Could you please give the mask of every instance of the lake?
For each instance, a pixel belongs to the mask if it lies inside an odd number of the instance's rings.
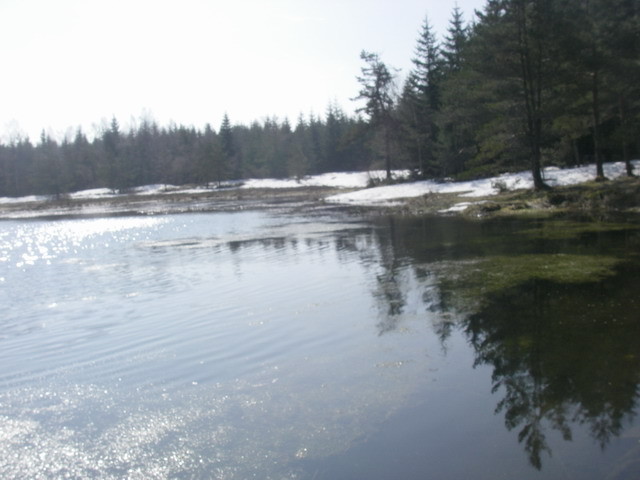
[[[0,472],[1,478],[260,479],[633,479],[640,473],[640,425],[636,416],[640,391],[640,224],[572,220],[424,218],[417,219],[326,209],[309,213],[281,210],[141,216],[15,220],[0,221]]]

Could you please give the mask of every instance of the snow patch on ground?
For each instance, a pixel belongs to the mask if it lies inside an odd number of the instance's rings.
[[[19,203],[36,202],[40,202],[45,201],[50,197],[44,196],[39,196],[31,195],[33,196],[15,197],[0,197],[0,204],[4,203],[5,204]]]
[[[386,172],[382,170],[374,170],[376,171],[358,172],[336,172],[298,178],[280,179],[249,179],[243,182],[242,188],[273,188],[320,187],[349,188],[364,188],[368,186],[371,181],[382,181],[386,176]],[[405,178],[409,175],[409,171],[394,171],[392,175],[395,178]]]
[[[529,189],[534,187],[530,171],[523,172],[504,174],[497,177],[461,182],[440,183],[430,180],[372,188],[330,196],[326,200],[330,202],[342,204],[366,206],[384,205],[388,202],[405,198],[412,198],[428,194],[449,193],[457,193],[464,197],[482,197],[496,195],[502,190]],[[560,169],[556,167],[550,167],[543,170],[543,176],[546,183],[551,186],[564,186],[582,183],[595,178],[595,164],[567,169]],[[624,162],[617,162],[604,165],[605,176],[611,179],[619,177],[626,174]],[[461,211],[473,203],[464,202],[454,206],[455,210],[449,209],[447,211]],[[632,164],[636,170],[640,167],[640,160],[634,160]]]
[[[98,188],[92,189],[84,190],[68,194],[68,197],[74,199],[91,199],[110,198],[119,196],[120,194],[115,192],[111,189],[107,188]],[[128,193],[138,195],[150,195],[168,193],[179,190],[179,187],[163,184],[152,184],[143,186],[135,187]]]
[[[108,198],[116,196],[112,189],[105,188],[98,188],[92,189],[84,190],[68,194],[69,197],[73,199],[91,199]]]
[[[454,205],[449,208],[440,210],[437,212],[442,213],[450,213],[461,212],[465,210],[470,206],[485,203],[484,201],[479,201],[481,202],[462,202]]]
[[[501,175],[497,177],[461,182],[438,182],[431,180],[403,183],[367,188],[372,182],[383,180],[387,176],[384,170],[365,172],[337,172],[299,178],[279,179],[251,179],[235,182],[227,182],[220,186],[196,187],[183,188],[172,185],[159,184],[136,187],[129,192],[136,195],[173,194],[194,194],[217,190],[221,188],[266,189],[274,189],[304,187],[328,187],[358,190],[326,197],[326,201],[338,204],[368,206],[383,205],[387,206],[396,205],[403,199],[438,193],[457,193],[464,197],[474,198],[495,195],[503,190],[528,189],[534,187],[529,171]],[[544,168],[543,175],[545,182],[551,186],[564,186],[582,183],[595,178],[595,164],[565,169],[554,167]],[[98,188],[71,193],[67,196],[73,199],[97,199],[118,197],[119,194],[108,188]],[[0,197],[0,204],[41,202],[51,198],[46,196]],[[605,175],[612,179],[626,174],[624,162],[604,164]],[[464,202],[445,210],[451,212],[462,211],[474,202]],[[394,178],[408,178],[409,171],[393,171]],[[636,171],[640,168],[640,159],[632,162]]]

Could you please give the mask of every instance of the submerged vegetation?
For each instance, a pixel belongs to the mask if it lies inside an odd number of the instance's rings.
[[[471,261],[447,262],[437,266],[441,280],[441,287],[452,295],[453,304],[462,306],[465,311],[477,309],[487,298],[516,286],[538,281],[572,284],[597,282],[614,275],[616,266],[622,260],[615,257],[599,255],[557,254],[528,254],[507,256],[503,255],[482,257]]]

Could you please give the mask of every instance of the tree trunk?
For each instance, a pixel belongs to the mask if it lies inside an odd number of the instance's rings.
[[[391,165],[390,150],[389,127],[385,125],[384,130],[384,148],[386,175],[387,182],[390,182],[392,178],[391,173]]]
[[[572,149],[574,156],[575,165],[580,167],[581,162],[580,158],[580,154],[577,141],[576,140],[572,138],[571,141]]]
[[[520,63],[523,99],[526,111],[526,132],[530,149],[532,174],[535,191],[549,188],[542,179],[541,164],[542,123],[540,116],[542,108],[542,45],[538,43],[531,44],[529,40],[531,33],[524,4],[518,3],[518,29],[520,53]]]
[[[632,177],[634,176],[633,170],[633,166],[631,163],[631,159],[627,139],[627,119],[626,117],[624,95],[620,93],[619,98],[619,113],[620,117],[621,139],[621,143],[623,158],[625,164],[626,172],[627,176]]]
[[[599,78],[597,69],[595,69],[592,74],[592,103],[593,125],[593,139],[594,155],[596,163],[596,181],[602,181],[606,180],[603,168],[603,159],[600,151],[599,128],[600,119],[599,102],[599,90],[598,86]]]
[[[540,148],[539,144],[534,147],[534,151],[531,158],[532,160],[531,166],[534,188],[537,191],[546,189],[550,188],[545,183],[542,176],[541,163],[541,155]]]

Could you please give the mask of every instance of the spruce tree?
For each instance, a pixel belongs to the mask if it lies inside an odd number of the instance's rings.
[[[437,117],[439,152],[440,161],[444,175],[459,174],[467,167],[477,151],[476,133],[479,129],[478,120],[482,113],[483,84],[478,82],[478,76],[466,58],[472,32],[465,24],[461,10],[457,6],[453,9],[446,37],[441,47],[442,63],[442,77],[440,83],[440,103]]]
[[[640,92],[637,79],[640,75],[640,66],[638,62],[638,40],[640,33],[638,25],[638,0],[573,0],[562,4],[566,27],[562,29],[563,58],[568,79],[573,87],[570,98],[575,106],[575,117],[581,121],[583,138],[588,139],[589,143],[585,145],[596,164],[596,180],[604,180],[604,162],[618,151],[626,163],[628,174],[632,174],[630,151],[638,125],[634,121],[634,112],[638,111],[638,96]],[[616,128],[611,135],[612,124]]]
[[[475,31],[474,69],[481,75],[481,81],[492,91],[488,107],[495,113],[484,125],[483,147],[489,155],[498,150],[509,155],[525,155],[528,159],[535,189],[546,188],[542,175],[542,153],[548,138],[551,122],[552,95],[558,70],[557,39],[556,19],[553,0],[488,0]]]
[[[243,172],[242,157],[238,153],[230,120],[227,114],[225,112],[221,125],[219,134],[223,158],[226,168],[226,175],[231,175],[234,179],[239,179],[243,178],[244,170]]]
[[[122,142],[119,124],[116,118],[113,116],[109,128],[104,131],[102,135],[102,142],[104,149],[104,155],[105,161],[103,167],[103,178],[107,186],[114,191],[120,190],[124,187],[123,174],[121,170]]]
[[[601,24],[600,31],[602,36],[601,43],[607,61],[603,62],[604,72],[604,81],[602,86],[608,92],[608,105],[604,104],[605,121],[612,116],[617,126],[611,140],[618,149],[625,164],[627,176],[633,176],[633,167],[631,163],[631,147],[640,130],[640,85],[638,81],[640,77],[640,2],[636,0],[610,0],[605,3],[599,2],[600,10],[596,17],[596,21]]]
[[[425,17],[412,61],[414,66],[410,73],[402,94],[400,107],[402,118],[402,123],[409,138],[409,149],[410,155],[414,160],[411,164],[412,169],[422,177],[439,175],[440,169],[436,163],[437,155],[436,151],[438,132],[436,121],[436,116],[440,103],[440,82],[442,74],[442,63],[438,45],[429,20]]]
[[[468,38],[469,33],[467,28],[464,23],[463,13],[457,5],[453,9],[446,36],[442,48],[442,55],[445,67],[448,72],[457,72],[463,67],[464,61],[464,51]]]

